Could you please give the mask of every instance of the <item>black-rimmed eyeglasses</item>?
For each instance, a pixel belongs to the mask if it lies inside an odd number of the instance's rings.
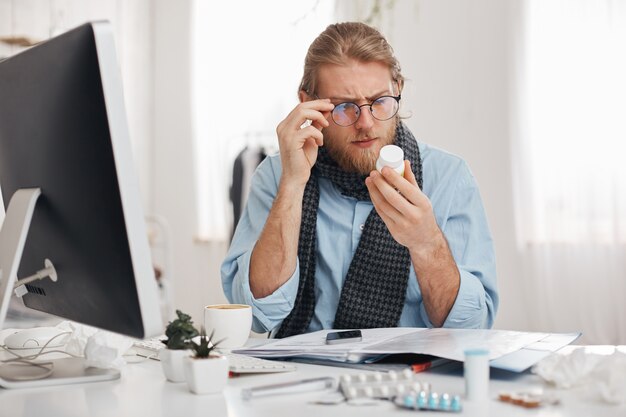
[[[371,114],[376,119],[380,121],[385,121],[390,119],[396,115],[399,109],[399,102],[402,95],[394,96],[389,95],[380,97],[368,104],[359,105],[353,102],[343,102],[336,105],[331,113],[333,121],[340,126],[347,127],[356,123],[360,116],[362,107],[370,107]]]

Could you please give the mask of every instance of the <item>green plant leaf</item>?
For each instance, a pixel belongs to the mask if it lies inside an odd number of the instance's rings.
[[[197,330],[193,325],[193,322],[190,315],[186,314],[179,310],[176,310],[177,318],[168,324],[165,331],[166,338],[168,339],[162,342],[166,345],[168,349],[176,350],[187,349],[191,348],[191,339],[199,334]]]

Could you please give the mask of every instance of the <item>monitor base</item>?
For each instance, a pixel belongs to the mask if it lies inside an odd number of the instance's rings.
[[[105,369],[89,367],[85,369],[84,358],[65,358],[48,361],[53,363],[52,373],[44,378],[38,379],[29,379],[34,378],[49,372],[41,367],[27,365],[5,364],[0,365],[0,387],[10,389],[39,387],[80,383],[107,381],[119,379],[121,374],[118,370],[112,369]]]

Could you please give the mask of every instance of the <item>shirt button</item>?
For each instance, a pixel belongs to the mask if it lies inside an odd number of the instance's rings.
[[[359,228],[362,232],[364,228],[364,224],[360,224],[359,227]]]

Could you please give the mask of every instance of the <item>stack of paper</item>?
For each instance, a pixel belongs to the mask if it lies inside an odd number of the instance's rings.
[[[258,347],[236,350],[237,353],[266,358],[287,358],[291,357],[310,358],[331,361],[357,363],[374,362],[378,359],[391,354],[402,354],[409,353],[430,355],[463,362],[465,349],[488,349],[491,366],[518,372],[523,371],[550,353],[574,341],[580,334],[561,334],[535,333],[501,330],[425,328],[382,328],[380,329],[362,329],[362,341],[330,345],[325,342],[326,334],[332,330],[324,330],[277,340]]]

